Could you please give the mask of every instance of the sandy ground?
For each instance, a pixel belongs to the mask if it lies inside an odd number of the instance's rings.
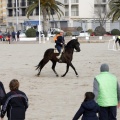
[[[81,43],[81,52],[77,53],[74,53],[73,60],[72,62],[76,69],[79,75],[77,78],[74,72],[70,67],[68,74],[64,78],[60,77],[56,77],[51,68],[51,62],[48,63],[43,69],[41,73],[40,77],[36,77],[37,71],[35,71],[35,67],[42,58],[45,50],[51,47],[54,47],[54,43],[48,43],[42,44],[0,44],[0,79],[3,83],[7,92],[9,91],[8,85],[11,79],[15,78],[20,81],[20,90],[24,91],[27,95],[29,99],[29,107],[26,114],[26,120],[71,120],[78,109],[80,105],[84,98],[84,92],[93,90],[93,80],[95,75],[99,74],[99,68],[102,63],[108,63],[110,67],[110,72],[115,74],[120,82],[120,51],[115,51],[107,50],[108,43]],[[65,72],[66,68],[66,64],[59,63],[56,67],[56,71],[61,75]],[[118,114],[117,118],[120,119],[120,109],[118,109]],[[4,120],[7,120],[5,116]]]

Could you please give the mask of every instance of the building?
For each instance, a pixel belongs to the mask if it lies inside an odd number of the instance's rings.
[[[6,0],[0,0],[0,29],[1,31],[3,27],[4,29],[6,25]]]
[[[61,7],[61,9],[64,13],[64,14],[59,20],[58,18],[55,14],[53,19],[51,16],[50,20],[48,17],[49,28],[52,27],[56,27],[60,28],[67,27],[77,27],[81,26],[85,32],[86,31],[89,29],[94,29],[101,24],[99,23],[100,19],[100,15],[103,16],[109,11],[109,7],[108,6],[109,0],[57,0],[61,2],[65,5],[65,7]],[[14,26],[15,30],[17,25],[19,27],[16,29],[24,29],[24,21],[27,21],[28,19],[25,14],[26,9],[27,7],[30,3],[27,2],[27,0],[11,0],[7,0],[7,22],[6,20],[7,26]],[[105,22],[103,26],[107,30],[105,31],[109,31],[115,28],[120,29],[120,25],[118,20],[118,22],[111,23],[111,21],[105,18],[103,22]],[[30,20],[38,20],[39,10],[39,8],[36,8],[32,14],[30,16]],[[41,21],[43,21],[42,16],[41,17]],[[17,8],[16,5],[16,1],[17,1]],[[100,13],[98,12],[99,10],[100,12]]]

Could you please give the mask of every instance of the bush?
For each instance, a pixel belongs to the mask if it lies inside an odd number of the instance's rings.
[[[88,29],[87,33],[88,32],[90,35],[94,32],[93,31],[92,29]]]
[[[61,32],[57,31],[53,31],[52,34],[59,34]]]
[[[77,31],[82,31],[84,29],[81,27],[77,27]]]
[[[94,32],[96,36],[103,36],[106,32],[104,28],[105,27],[99,26],[97,27],[96,27]]]
[[[112,35],[120,35],[120,30],[116,29],[113,29],[111,32]]]
[[[67,31],[65,35],[66,36],[72,36],[72,32]]]
[[[27,37],[36,37],[36,30],[32,28],[30,28],[25,32],[27,33],[25,33]]]

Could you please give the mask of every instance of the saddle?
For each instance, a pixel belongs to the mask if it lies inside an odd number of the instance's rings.
[[[58,48],[54,48],[54,53],[59,53],[57,49]]]

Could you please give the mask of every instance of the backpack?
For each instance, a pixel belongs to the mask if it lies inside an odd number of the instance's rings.
[[[58,36],[61,36],[58,34],[56,35],[55,35],[53,39],[55,40],[53,41],[56,41]]]
[[[1,105],[2,101],[6,94],[5,93],[2,87],[0,85],[0,103]]]

